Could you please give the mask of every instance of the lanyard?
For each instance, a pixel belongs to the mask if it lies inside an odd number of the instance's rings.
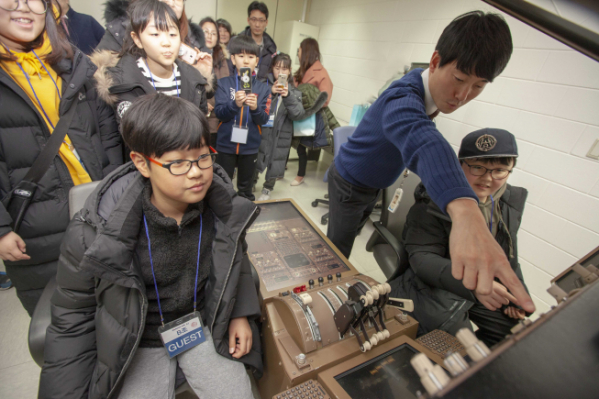
[[[164,326],[164,320],[160,302],[159,294],[156,280],[154,270],[151,249],[151,245],[148,227],[146,217],[144,213],[144,222],[148,244],[148,248],[150,259],[152,273],[156,292],[160,316],[162,325]],[[197,262],[195,283],[194,296],[194,301],[193,303],[195,312],[197,308],[197,291],[199,270],[200,258],[200,249],[202,233],[203,223],[203,219],[200,213],[200,230],[198,248]]]
[[[172,68],[173,72],[173,77],[175,81],[177,90],[177,97],[180,97],[180,95],[178,83],[177,78],[175,74],[175,72],[174,63]],[[144,58],[144,62],[147,68],[151,78],[154,89],[157,91],[153,77],[153,75],[148,65],[146,60]]]
[[[494,203],[494,199],[492,195],[490,195],[490,196],[492,203],[492,209],[490,219],[490,230],[491,234],[493,233],[492,229],[493,225],[493,221]]]
[[[239,124],[240,129],[242,127],[243,119],[244,107],[242,107],[241,112],[241,116]],[[248,115],[245,128],[247,129],[248,128],[249,118],[249,106],[247,106],[248,110]],[[236,79],[236,94],[238,91],[239,75]],[[235,126],[236,122],[236,120],[234,124]],[[251,80],[251,77],[250,78]]]

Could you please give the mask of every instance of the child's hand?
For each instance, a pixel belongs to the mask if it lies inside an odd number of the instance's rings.
[[[485,306],[488,310],[494,311],[511,302],[517,304],[518,303],[515,297],[507,291],[507,288],[501,284],[495,281],[493,281],[492,291],[491,294],[485,295],[479,293],[475,291],[475,295],[479,302]]]
[[[243,107],[244,102],[246,99],[246,95],[245,91],[239,91],[235,93],[235,101],[236,105],[240,108]]]
[[[510,306],[505,309],[504,310],[504,314],[511,318],[516,319],[521,319],[519,320],[525,319],[525,311],[512,306]]]
[[[234,358],[238,359],[250,352],[252,345],[252,332],[246,317],[239,317],[231,320],[229,326],[229,352]]]
[[[251,110],[256,110],[257,108],[257,95],[253,93],[252,93],[248,95],[245,100],[245,104],[249,106]]]
[[[25,254],[26,250],[26,246],[24,242],[21,237],[17,234],[13,232],[9,232],[9,233],[0,238],[0,259],[4,260],[13,261],[28,260],[32,258]]]

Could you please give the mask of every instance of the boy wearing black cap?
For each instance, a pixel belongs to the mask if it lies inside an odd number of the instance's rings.
[[[516,298],[498,281],[494,281],[491,294],[485,295],[466,289],[461,281],[452,276],[449,249],[449,235],[452,225],[451,219],[431,200],[424,186],[420,184],[415,191],[416,202],[409,211],[403,234],[404,244],[408,253],[411,267],[402,275],[392,282],[392,296],[413,299],[415,307],[413,315],[420,323],[418,333],[423,334],[439,328],[454,335],[461,328],[471,328],[470,320],[479,327],[477,337],[490,346],[502,340],[519,320],[525,318],[525,312],[517,304]],[[526,189],[509,185],[507,181],[515,165],[518,154],[514,136],[505,130],[488,128],[469,133],[462,141],[458,156],[466,178],[479,200],[479,206],[490,232],[504,251],[512,268],[525,287],[517,255],[517,235],[527,195]]]

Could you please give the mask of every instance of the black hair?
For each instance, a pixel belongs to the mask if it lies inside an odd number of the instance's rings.
[[[466,161],[481,162],[487,164],[497,163],[502,165],[516,167],[517,157],[482,157],[480,158],[473,158],[461,159],[459,163],[465,163]],[[513,165],[512,163],[513,160]]]
[[[138,38],[151,22],[150,18],[153,13],[153,21],[157,30],[168,32],[170,26],[174,25],[181,34],[181,25],[174,10],[167,4],[159,0],[139,0],[131,3],[128,9],[130,28],[127,33],[120,56],[122,56],[128,53],[138,57],[146,57],[145,51],[137,46],[131,36],[131,32],[135,32]],[[185,39],[182,36],[181,41]]]
[[[230,36],[233,36],[232,31],[232,27],[230,23],[226,20],[221,18],[219,19],[217,19],[216,24],[217,24],[217,28],[223,27],[224,28],[227,30]]]
[[[457,69],[467,74],[472,74],[492,82],[505,68],[512,54],[513,46],[510,30],[505,20],[500,15],[478,11],[474,11],[459,16],[452,21],[443,31],[438,41],[435,49],[441,57],[439,67],[457,61]]]
[[[261,12],[265,15],[267,21],[269,17],[269,13],[268,8],[265,3],[256,1],[254,1],[249,5],[248,10],[248,17],[250,17],[251,12],[255,10],[257,10]]]
[[[260,53],[260,48],[251,37],[243,35],[239,35],[229,41],[229,51],[231,55],[242,54],[242,53],[254,55],[258,57]]]
[[[278,64],[282,64],[284,68],[288,68],[290,71],[288,78],[288,82],[292,82],[293,80],[293,76],[291,72],[292,65],[292,61],[290,56],[288,54],[282,53],[278,53],[272,60],[269,69],[269,73],[273,74],[274,67]]]
[[[142,96],[135,100],[123,116],[121,123],[121,131],[124,141],[131,150],[147,156],[160,157],[167,152],[181,150],[198,149],[209,145],[210,141],[209,125],[206,117],[197,106],[183,99],[158,93]]]

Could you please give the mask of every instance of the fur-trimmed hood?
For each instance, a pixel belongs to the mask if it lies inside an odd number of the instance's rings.
[[[111,88],[118,84],[122,84],[125,82],[116,82],[113,73],[111,69],[116,67],[121,60],[118,54],[107,50],[94,52],[90,57],[92,61],[98,68],[94,75],[96,82],[96,87],[99,95],[105,102],[114,107],[118,100],[118,94],[111,92]],[[207,78],[200,73],[200,84],[204,85],[206,92],[212,92],[214,89],[212,83],[215,79],[213,75]],[[185,70],[189,71],[189,68],[196,69],[180,61],[178,64],[182,73],[185,74]]]

